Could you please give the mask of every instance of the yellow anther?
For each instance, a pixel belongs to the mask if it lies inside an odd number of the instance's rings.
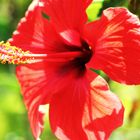
[[[7,62],[10,64],[22,64],[31,63],[29,62],[33,61],[34,58],[33,57],[29,57],[30,54],[32,54],[28,51],[24,51],[21,49],[14,46],[11,46],[9,42],[4,43],[2,40],[0,43],[0,61],[3,65],[4,64]],[[28,56],[28,57],[25,56],[29,55]]]

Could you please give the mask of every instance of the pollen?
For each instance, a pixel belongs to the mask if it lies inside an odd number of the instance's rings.
[[[27,64],[34,60],[34,59],[33,57],[26,57],[27,55],[29,56],[31,53],[28,51],[23,51],[22,49],[18,48],[15,46],[11,46],[9,42],[4,43],[4,41],[1,41],[0,44],[0,63],[5,64],[5,63],[12,64]]]

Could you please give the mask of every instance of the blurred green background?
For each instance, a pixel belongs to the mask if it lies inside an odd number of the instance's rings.
[[[33,138],[30,129],[26,110],[22,100],[22,95],[21,97],[19,85],[16,79],[15,72],[15,66],[11,65],[0,65],[0,140],[33,140]],[[125,114],[124,125],[120,128],[113,132],[112,136],[111,136],[110,140],[140,140],[140,86],[130,86],[122,85],[112,81],[107,77],[103,74],[102,74],[108,82],[113,92],[114,92],[119,96],[123,103],[125,107]],[[26,10],[31,1],[32,0],[0,0],[0,40],[6,40],[11,37],[12,33],[16,28],[17,24],[21,17],[23,17]],[[87,12],[89,17],[89,21],[97,19],[101,14],[103,9],[105,9],[108,7],[121,6],[129,8],[130,11],[140,16],[140,0],[108,0],[104,1],[100,0],[94,0],[95,2],[88,8]],[[57,140],[52,134],[49,127],[48,118],[47,121],[44,133],[42,135],[42,140]]]

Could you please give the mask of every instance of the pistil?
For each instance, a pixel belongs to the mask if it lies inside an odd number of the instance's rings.
[[[6,42],[8,43],[0,42],[0,59],[1,63],[5,63],[8,62],[10,64],[26,64],[35,63],[43,61],[52,62],[63,62],[70,61],[76,58],[81,56],[82,54],[83,53],[79,51],[65,52],[61,52],[49,54],[34,54],[28,51],[24,51],[21,49],[14,46],[11,46],[10,43]]]

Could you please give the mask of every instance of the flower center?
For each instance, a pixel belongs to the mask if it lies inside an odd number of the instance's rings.
[[[76,66],[81,66],[79,65],[85,66],[86,63],[91,59],[92,55],[92,50],[91,50],[86,42],[82,42],[82,46],[77,48],[76,46],[69,46],[69,47],[68,51],[62,52],[53,53],[45,54],[34,54],[28,51],[24,51],[21,49],[14,46],[11,46],[10,43],[8,43],[0,42],[0,61],[1,63],[5,63],[7,62],[11,64],[27,64],[40,62],[44,61],[49,62],[59,62],[61,63],[66,62],[71,63],[71,62]]]
[[[74,59],[75,62],[79,65],[84,65],[89,62],[93,54],[93,52],[89,46],[84,40],[82,43],[81,51],[82,55],[81,56]]]

